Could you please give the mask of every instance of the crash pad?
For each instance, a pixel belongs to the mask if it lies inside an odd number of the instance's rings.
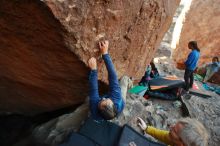
[[[194,75],[194,80],[202,82],[204,78],[203,76],[202,78],[202,76],[198,74],[194,74],[193,77]]]
[[[193,88],[189,89],[189,93],[196,96],[205,98],[209,98],[213,96],[211,94],[210,96],[210,91],[207,91],[205,87],[204,89],[203,83],[202,85],[200,82],[195,81],[194,84],[195,85],[197,85],[197,87],[196,89],[193,85]]]
[[[95,143],[95,142],[84,136],[78,133],[75,132],[71,133],[71,134],[68,140],[58,146],[77,146],[75,145],[80,146],[101,146]]]
[[[86,121],[83,125],[79,132],[80,134],[85,136],[86,137],[90,139],[99,145],[104,146],[115,146],[117,143],[121,133],[122,127],[119,126],[111,122],[105,120],[99,121],[94,120],[91,118],[90,118],[86,120]]]
[[[156,91],[152,91],[154,92],[150,91],[146,93],[148,94],[146,95],[150,95],[148,96],[152,97],[168,100],[174,100],[178,99],[178,96],[176,94],[175,95],[173,91],[166,92]]]
[[[198,83],[197,85],[194,81],[192,88],[195,90],[199,90],[199,88]]]
[[[144,86],[140,86],[138,85],[136,86],[135,86],[128,91],[129,93],[138,94],[145,91],[145,93],[148,88]]]
[[[165,76],[167,77],[162,77],[150,80],[149,85],[149,87],[151,91],[163,91],[169,89],[177,88],[179,87],[183,87],[185,84],[185,82],[181,79],[174,76]]]
[[[143,135],[139,133],[131,127],[130,126],[126,124],[127,125],[124,125],[121,136],[120,135],[120,139],[118,145],[119,146],[128,146],[132,144],[132,143],[136,145],[137,146],[166,146],[165,144],[154,142],[148,139]]]
[[[198,97],[208,98],[212,97],[208,92],[200,90],[189,89],[189,93],[193,95],[200,96]]]

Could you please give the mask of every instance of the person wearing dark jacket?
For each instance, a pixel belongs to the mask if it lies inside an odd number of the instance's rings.
[[[108,53],[108,47],[109,43],[108,41],[104,41],[99,43],[99,47],[102,54],[102,57],[105,63],[108,72],[109,86],[110,90],[108,94],[102,97],[99,96],[98,89],[98,84],[97,65],[96,60],[94,57],[90,58],[88,62],[89,64],[90,69],[91,69],[89,77],[89,83],[90,87],[89,100],[90,105],[91,115],[94,120],[110,120],[117,116],[120,112],[121,113],[124,107],[124,102],[122,97],[121,90],[118,80],[116,72],[110,56]]]
[[[188,94],[189,91],[189,88],[193,86],[193,73],[197,66],[198,61],[200,56],[200,50],[197,45],[197,42],[195,41],[190,41],[188,44],[188,48],[192,50],[190,54],[188,56],[187,60],[185,62],[185,72],[184,76],[185,84],[185,88]]]

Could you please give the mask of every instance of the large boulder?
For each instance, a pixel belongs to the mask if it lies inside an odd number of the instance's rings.
[[[174,51],[173,56],[174,60],[180,65],[185,61],[190,51],[188,48],[188,42],[194,40],[196,40],[200,49],[201,49],[201,56],[199,61],[199,65],[210,62],[212,61],[212,57],[216,56],[220,56],[220,51],[219,47],[220,41],[220,33],[218,33],[220,30],[220,1],[218,0],[207,1],[201,0],[192,0],[191,4],[190,9],[186,15],[185,22],[184,22],[179,41],[179,43]]]
[[[104,38],[110,40],[110,53],[118,73],[119,77],[125,74],[136,77],[141,76],[144,71],[146,63],[149,63],[164,34],[168,29],[180,0],[163,0],[159,1],[155,0],[138,0],[132,1],[90,0],[59,0],[55,1],[47,0],[23,0],[15,1],[1,0],[0,3],[0,42],[1,46],[0,51],[0,102],[1,112],[15,112],[29,115],[33,115],[41,112],[50,111],[72,105],[76,105],[82,102],[88,94],[88,72],[87,61],[91,56],[95,56],[99,61],[98,66],[99,70],[99,80],[107,82],[107,74],[104,63],[100,60],[100,56],[97,49],[97,42]]]

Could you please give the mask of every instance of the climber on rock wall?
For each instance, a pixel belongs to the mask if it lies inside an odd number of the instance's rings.
[[[120,88],[116,72],[110,56],[108,52],[109,41],[103,41],[99,43],[99,48],[106,66],[108,73],[109,86],[110,90],[108,94],[101,97],[99,96],[98,89],[98,82],[97,63],[95,58],[93,57],[89,59],[88,63],[91,70],[90,72],[89,79],[90,91],[89,96],[90,108],[92,117],[96,120],[108,120],[112,119],[122,112],[125,103],[124,103],[121,92],[121,88]]]

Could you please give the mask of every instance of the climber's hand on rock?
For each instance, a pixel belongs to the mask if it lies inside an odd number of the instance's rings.
[[[89,59],[88,62],[89,66],[91,70],[97,70],[97,63],[95,58],[93,57]]]
[[[138,125],[142,130],[145,130],[147,127],[146,123],[142,120],[144,119],[141,119],[139,116],[137,119]]]
[[[108,50],[109,42],[110,41],[107,40],[99,42],[99,47],[102,55],[107,54],[108,54]]]

